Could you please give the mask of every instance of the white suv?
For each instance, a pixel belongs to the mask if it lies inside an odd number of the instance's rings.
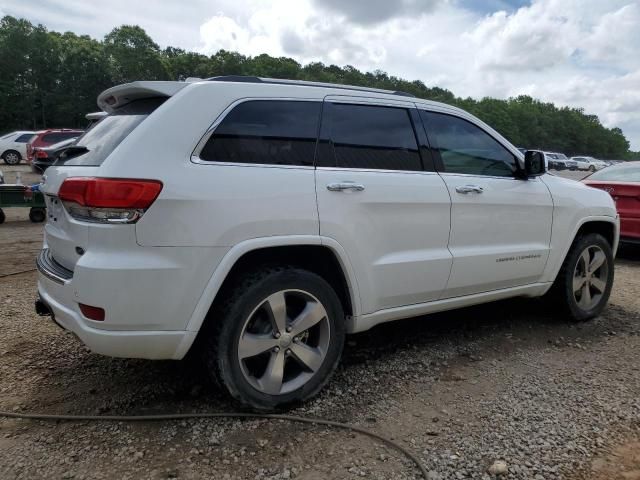
[[[110,356],[181,360],[192,347],[198,349],[212,374],[241,402],[256,409],[273,409],[312,397],[328,380],[340,358],[346,333],[360,332],[384,322],[518,296],[537,297],[549,292],[571,319],[584,320],[599,314],[610,296],[619,229],[614,202],[606,192],[545,173],[544,157],[538,152],[521,153],[488,125],[460,109],[395,92],[325,84],[244,77],[221,77],[195,82],[138,82],[114,87],[99,95],[98,105],[110,114],[78,140],[46,174],[42,186],[48,209],[44,246],[37,262],[40,273],[36,309],[79,337],[92,351]]]
[[[27,158],[27,144],[36,133],[32,131],[16,131],[0,137],[0,158],[2,158],[7,165],[15,165],[19,164],[21,160]]]

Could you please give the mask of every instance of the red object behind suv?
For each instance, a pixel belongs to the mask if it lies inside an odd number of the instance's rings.
[[[27,145],[27,163],[32,163],[34,148],[49,146],[71,138],[78,137],[84,133],[84,130],[74,129],[46,129],[38,132]]]
[[[640,244],[640,162],[635,162],[627,162],[608,167],[593,174],[583,180],[586,185],[607,191],[615,201],[620,218],[620,242]]]

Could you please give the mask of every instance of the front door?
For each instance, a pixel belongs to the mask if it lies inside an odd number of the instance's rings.
[[[437,164],[452,200],[449,248],[453,256],[453,265],[444,297],[454,297],[535,283],[541,277],[549,254],[553,209],[552,198],[545,184],[538,178],[524,180],[516,176],[517,167],[515,154],[481,127],[463,118],[443,113],[421,111],[428,137],[439,160]]]

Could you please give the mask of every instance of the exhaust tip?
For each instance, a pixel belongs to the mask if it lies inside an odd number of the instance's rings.
[[[41,298],[37,298],[35,301],[35,309],[36,313],[40,316],[53,316],[50,308]]]

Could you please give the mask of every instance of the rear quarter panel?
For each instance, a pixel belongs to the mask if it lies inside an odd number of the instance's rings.
[[[199,164],[191,161],[191,156],[197,144],[221,113],[238,98],[279,97],[277,88],[262,91],[260,86],[211,82],[190,85],[179,92],[156,110],[117,147],[101,168],[101,176],[145,178],[162,180],[164,187],[157,200],[136,225],[137,243],[147,246],[231,246],[248,239],[278,235],[293,235],[320,234],[315,195],[314,170],[308,167],[297,167],[219,163]],[[299,92],[299,98],[310,98]],[[293,98],[289,89],[286,96]]]

